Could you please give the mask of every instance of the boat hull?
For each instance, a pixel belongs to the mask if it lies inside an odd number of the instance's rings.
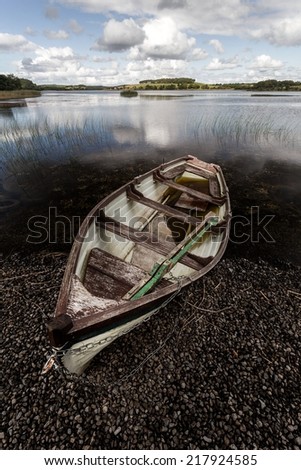
[[[202,162],[194,157],[186,156],[163,165],[135,179],[110,195],[94,207],[81,226],[69,257],[54,317],[48,325],[50,341],[58,349],[64,365],[71,373],[81,374],[96,354],[113,341],[142,322],[159,309],[182,288],[204,275],[221,259],[228,241],[231,215],[228,190],[220,167]]]
[[[68,371],[77,375],[81,375],[89,365],[95,356],[114,341],[149,319],[154,314],[159,311],[162,307],[160,306],[134,319],[102,333],[97,334],[84,340],[78,342],[73,345],[64,352],[62,358],[62,362]]]

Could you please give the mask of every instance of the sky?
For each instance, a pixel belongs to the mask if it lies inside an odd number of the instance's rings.
[[[295,0],[70,0],[0,0],[0,74],[14,74],[19,77],[28,78],[38,84],[58,84],[117,85],[164,77],[190,77],[201,83],[253,82],[269,79],[301,81],[301,0]]]

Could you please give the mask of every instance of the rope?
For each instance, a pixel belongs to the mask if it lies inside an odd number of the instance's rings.
[[[52,354],[48,356],[46,363],[43,368],[42,373],[43,374],[47,373],[53,366],[55,370],[58,370],[61,375],[65,377],[87,385],[92,385],[96,387],[104,388],[104,383],[99,383],[90,379],[81,377],[66,370],[58,360],[68,352],[72,354],[80,354],[89,349],[93,349],[101,344],[112,340],[112,338],[117,339],[126,333],[120,333],[113,336],[110,336],[95,343],[89,343],[86,345],[76,348],[62,349],[58,350],[53,347]],[[176,321],[172,329],[167,335],[163,342],[143,359],[133,370],[116,381],[107,384],[107,386],[117,385],[121,383],[135,375],[141,367],[147,363],[149,359],[159,352],[165,345],[172,335],[173,335],[177,325]],[[129,333],[139,326],[148,321],[160,310],[166,307],[180,292],[183,286],[183,281],[187,279],[186,275],[176,278],[171,273],[169,277],[177,282],[178,286],[177,290],[167,299],[163,302],[161,306],[140,323],[139,323],[125,332]]]

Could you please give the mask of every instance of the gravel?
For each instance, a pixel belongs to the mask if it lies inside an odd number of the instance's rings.
[[[120,338],[99,354],[84,375],[79,378],[72,377],[61,368],[53,369],[46,375],[41,375],[42,367],[51,351],[46,335],[45,323],[53,313],[66,261],[64,254],[43,252],[30,255],[13,254],[3,262],[5,315],[4,322],[3,367],[6,389],[4,394],[2,446],[6,449],[301,449],[300,344],[301,268],[283,263],[273,266],[262,260],[252,261],[241,258],[225,258],[205,277],[185,290],[156,315],[130,333]]]

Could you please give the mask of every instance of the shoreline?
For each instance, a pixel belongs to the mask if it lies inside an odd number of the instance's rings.
[[[98,355],[82,377],[78,378],[71,377],[59,368],[42,377],[41,370],[51,350],[45,332],[45,323],[53,313],[67,258],[65,254],[46,250],[30,254],[16,253],[5,259],[3,265],[5,292],[4,304],[7,308],[4,330],[4,367],[7,390],[5,396],[3,449],[267,449],[301,449],[300,420],[299,368],[301,359],[299,314],[301,294],[299,283],[301,268],[282,262],[277,268],[262,260],[255,261],[225,255],[218,265],[204,277],[184,290],[172,302],[146,322],[128,334],[118,339]]]
[[[16,192],[16,186],[6,186],[1,197],[0,223],[3,228],[1,242],[3,255],[19,251],[29,253],[43,249],[69,252],[80,224],[95,205],[106,196],[135,177],[153,168],[158,160],[138,160],[134,161],[125,161],[122,173],[119,165],[115,163],[100,166],[77,163],[65,165],[35,167],[31,174],[24,176],[18,173],[19,196]],[[241,170],[247,164],[241,157],[231,161],[216,159],[216,163],[222,166],[229,189],[232,209],[232,219],[230,241],[227,250],[231,256],[242,257],[252,260],[262,258],[272,263],[277,259],[301,266],[301,247],[299,242],[301,234],[300,215],[300,185],[301,169],[300,165],[277,161],[268,161],[262,166],[256,167],[256,161],[250,163],[245,172]],[[27,242],[29,234],[38,235],[37,229],[31,224],[31,231],[28,224],[31,218],[37,217],[44,222],[42,235],[31,244]],[[56,231],[56,221],[67,221],[64,227],[60,222]],[[44,229],[48,230],[46,237]]]
[[[14,90],[8,91],[0,90],[0,107],[4,100],[15,100],[35,97],[39,97],[41,96],[41,92],[37,90]]]

